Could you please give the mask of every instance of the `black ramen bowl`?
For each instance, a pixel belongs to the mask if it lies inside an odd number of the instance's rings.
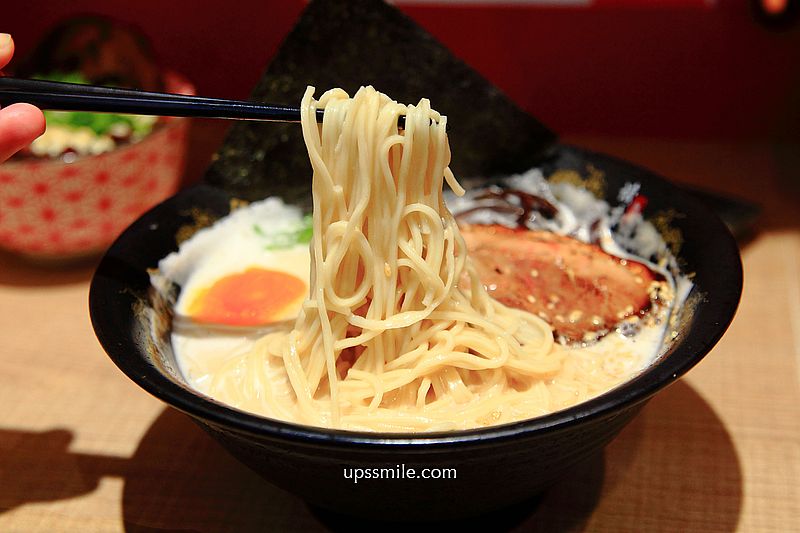
[[[276,485],[321,508],[340,513],[387,520],[437,520],[465,518],[526,500],[545,489],[574,465],[600,450],[632,419],[649,398],[674,381],[700,361],[718,341],[734,316],[742,288],[742,271],[737,245],[725,226],[705,206],[654,174],[613,158],[562,145],[554,158],[541,167],[546,177],[557,173],[602,184],[602,193],[613,204],[619,189],[627,182],[638,182],[649,201],[645,214],[672,212],[671,237],[682,236],[677,256],[684,272],[692,272],[695,286],[681,314],[679,334],[662,357],[635,378],[594,399],[553,414],[511,424],[467,431],[420,434],[372,434],[322,429],[273,420],[236,410],[190,389],[180,374],[169,341],[170,309],[151,292],[148,269],[156,267],[159,260],[177,248],[176,237],[231,211],[232,198],[220,189],[202,185],[182,192],[144,214],[119,237],[103,258],[92,281],[89,301],[92,323],[101,344],[120,369],[145,390],[188,415],[237,458]],[[456,469],[456,479],[407,479],[354,480],[352,469],[389,469],[397,474],[404,469]]]

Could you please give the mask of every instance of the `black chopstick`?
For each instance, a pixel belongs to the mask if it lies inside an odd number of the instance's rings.
[[[258,103],[245,101],[125,89],[109,87],[7,77],[0,77],[0,105],[5,106],[14,103],[30,103],[44,110],[103,112],[146,115],[285,122],[300,122],[301,115],[299,107]],[[321,123],[324,111],[320,109],[317,113],[317,120]],[[400,116],[397,125],[404,128],[405,117]]]
[[[300,111],[299,107],[260,104],[251,102],[143,91],[49,81],[12,78],[0,78],[0,105],[23,102],[32,104],[44,110],[80,111],[124,113],[148,115],[290,122],[300,122]]]
[[[210,100],[214,99],[181,94],[150,92],[141,90],[73,83],[44,80],[3,77],[0,81],[0,91],[16,91],[32,93],[46,93],[65,94],[111,96],[147,97],[147,98],[191,101]]]

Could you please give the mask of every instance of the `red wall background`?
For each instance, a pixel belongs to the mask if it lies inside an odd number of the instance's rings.
[[[774,31],[756,21],[750,3],[744,0],[670,0],[597,0],[584,6],[529,5],[493,3],[452,5],[402,2],[399,7],[528,110],[561,134],[685,138],[748,139],[797,137],[800,133],[800,26]],[[122,2],[87,0],[60,2],[40,0],[7,1],[1,10],[0,31],[12,33],[23,55],[52,24],[66,16],[79,13],[103,14],[135,24],[151,39],[163,65],[182,72],[195,82],[201,95],[229,97],[245,97],[305,5],[303,0],[222,2],[185,0]]]

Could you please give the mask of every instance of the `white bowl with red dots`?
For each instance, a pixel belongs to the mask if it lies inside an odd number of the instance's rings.
[[[0,165],[0,248],[22,255],[39,259],[68,259],[99,254],[134,220],[151,207],[174,193],[178,188],[183,174],[187,142],[188,118],[165,118],[160,120],[151,133],[138,142],[125,144],[105,153],[78,157],[69,163],[59,159],[29,158],[9,161]],[[191,84],[175,75],[168,75],[166,88],[171,92],[194,94]]]

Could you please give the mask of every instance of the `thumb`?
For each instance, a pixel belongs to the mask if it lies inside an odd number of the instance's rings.
[[[22,148],[29,144],[45,131],[45,122],[43,114],[38,108],[29,104],[17,103],[0,110],[0,162],[4,161]]]

